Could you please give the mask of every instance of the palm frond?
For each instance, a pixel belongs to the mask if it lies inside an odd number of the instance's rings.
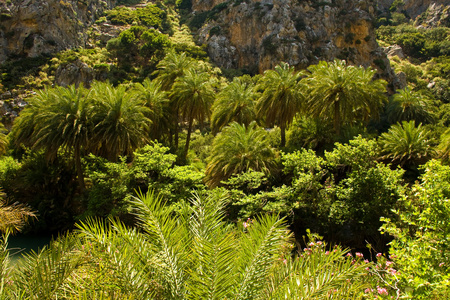
[[[240,255],[239,259],[236,263],[239,270],[238,286],[236,288],[234,299],[252,299],[259,298],[263,288],[267,283],[274,257],[280,256],[282,247],[286,243],[290,236],[286,229],[283,219],[279,219],[276,215],[266,215],[254,220],[252,224],[247,228],[246,232],[242,232],[240,238],[240,244],[239,251]]]
[[[160,198],[152,193],[142,194],[138,192],[138,197],[134,197],[130,202],[136,209],[134,212],[140,223],[140,225],[152,241],[158,252],[159,259],[163,264],[163,268],[164,284],[168,292],[168,296],[172,298],[177,298],[182,296],[184,292],[186,276],[185,267],[188,243],[187,244],[186,224],[181,224],[174,218],[172,209],[165,207]]]

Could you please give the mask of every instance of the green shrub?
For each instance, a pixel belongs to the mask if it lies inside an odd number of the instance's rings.
[[[396,218],[383,218],[384,224],[381,231],[389,234],[395,238],[390,244],[390,257],[394,263],[393,267],[398,271],[392,274],[390,279],[401,289],[405,298],[412,299],[447,299],[450,295],[449,283],[450,277],[450,254],[449,247],[450,223],[450,167],[441,165],[438,161],[432,160],[422,167],[424,173],[421,179],[421,183],[416,183],[412,188],[410,193],[401,199],[402,209],[395,210]]]

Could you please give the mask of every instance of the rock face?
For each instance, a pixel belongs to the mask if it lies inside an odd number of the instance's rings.
[[[450,26],[450,0],[403,0],[403,5],[399,5],[396,10],[403,12],[409,18],[415,20],[417,26],[431,27],[442,26]],[[378,0],[377,3],[378,9],[382,12],[388,12],[390,8],[394,2],[394,0]]]
[[[222,67],[246,69],[252,72],[261,72],[266,69],[272,68],[281,61],[285,61],[299,68],[304,68],[321,60],[345,59],[349,62],[356,65],[371,66],[378,69],[381,76],[391,81],[394,76],[384,52],[378,45],[375,39],[373,22],[376,1],[344,0],[307,1],[303,0],[266,0],[260,1],[248,0],[237,5],[236,2],[228,2],[228,6],[215,16],[199,30],[199,38],[200,42],[207,44],[211,60]],[[212,8],[205,5],[201,6],[194,0],[193,7]]]
[[[0,5],[0,64],[9,58],[18,57],[35,57],[56,52],[64,49],[85,46],[87,36],[85,31],[105,9],[112,7],[112,0],[14,0],[8,3],[4,2]]]

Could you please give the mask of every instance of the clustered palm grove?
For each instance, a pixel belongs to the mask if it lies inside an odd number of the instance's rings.
[[[447,165],[450,149],[450,132],[436,120],[436,104],[430,98],[407,87],[388,98],[386,81],[377,78],[374,69],[348,65],[343,61],[321,62],[300,72],[284,62],[256,76],[243,75],[227,81],[209,63],[196,60],[184,52],[170,50],[156,65],[156,71],[144,80],[122,84],[95,81],[91,86],[47,87],[35,93],[14,123],[10,133],[1,137],[3,156],[0,162],[0,181],[3,191],[0,204],[0,299],[401,299],[443,299],[450,296],[450,169]],[[8,236],[20,229],[27,218],[34,231],[68,231],[36,254],[32,252],[13,262],[7,249]]]

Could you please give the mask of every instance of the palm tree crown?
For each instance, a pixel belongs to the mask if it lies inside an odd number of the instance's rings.
[[[84,189],[84,180],[81,163],[82,152],[90,146],[90,134],[92,126],[92,114],[91,103],[87,101],[88,91],[82,87],[77,88],[71,86],[66,88],[62,87],[52,88],[48,88],[37,93],[37,95],[29,100],[30,105],[25,108],[18,119],[13,128],[16,144],[22,144],[37,149],[45,149],[47,159],[51,160],[56,158],[59,149],[61,148],[69,153],[73,153],[77,174],[81,189]]]
[[[211,120],[213,132],[215,134],[221,130],[225,126],[234,121],[235,121],[241,124],[247,125],[256,119],[256,111],[255,106],[258,95],[255,91],[255,85],[247,77],[237,77],[219,93],[212,107],[212,115]]]
[[[285,147],[285,131],[295,116],[300,110],[302,106],[303,93],[301,93],[302,87],[299,81],[302,74],[297,72],[286,63],[283,62],[276,66],[274,70],[269,70],[265,71],[263,76],[257,86],[257,89],[263,91],[261,96],[258,101],[257,106],[257,113],[260,118],[264,120],[267,126],[279,125],[281,132],[281,146]]]
[[[388,113],[388,120],[392,123],[415,120],[418,123],[430,123],[434,121],[433,109],[434,107],[430,100],[421,94],[414,92],[408,88],[405,88],[394,95],[387,109]]]
[[[176,52],[172,51],[167,54],[164,59],[159,62],[157,66],[158,70],[153,73],[158,75],[157,80],[161,82],[162,90],[169,91],[177,78],[183,76],[184,72],[189,69],[193,67],[193,60],[186,55],[186,53],[177,54]]]
[[[402,166],[408,163],[419,165],[424,163],[435,153],[431,146],[428,132],[426,129],[422,128],[422,123],[417,128],[414,121],[408,121],[410,122],[403,121],[402,123],[391,126],[388,132],[382,134],[378,140],[381,146],[382,151],[385,155],[381,158],[392,160]]]
[[[240,173],[252,169],[256,171],[269,171],[274,165],[274,158],[275,154],[267,139],[267,132],[258,126],[254,121],[247,126],[232,122],[229,126],[224,128],[222,132],[217,135],[213,141],[212,150],[206,170],[206,180],[210,186],[216,186],[222,181],[228,179],[231,175]]]
[[[162,91],[161,84],[157,81],[151,81],[148,77],[143,83],[139,83],[134,86],[135,95],[149,110],[147,117],[151,120],[150,133],[150,137],[153,139],[160,139],[162,134],[168,130],[170,126],[169,105],[169,101],[167,92]]]
[[[318,64],[307,68],[311,73],[304,81],[308,87],[308,97],[306,110],[316,117],[333,119],[335,132],[340,135],[340,129],[343,122],[358,120],[364,121],[372,117],[377,116],[380,108],[385,100],[386,84],[385,80],[372,80],[376,72],[370,68],[351,66],[347,66],[345,61],[336,60],[330,63],[323,61]]]
[[[95,112],[93,116],[93,120],[95,124],[92,135],[93,148],[92,149],[94,153],[104,156],[113,161],[117,159],[119,155],[131,155],[133,151],[148,141],[148,131],[151,121],[148,117],[150,109],[144,105],[142,99],[135,98],[133,93],[127,90],[126,86],[119,86],[115,88],[110,84],[97,82],[92,88],[93,89],[92,96],[95,100],[96,106]]]

